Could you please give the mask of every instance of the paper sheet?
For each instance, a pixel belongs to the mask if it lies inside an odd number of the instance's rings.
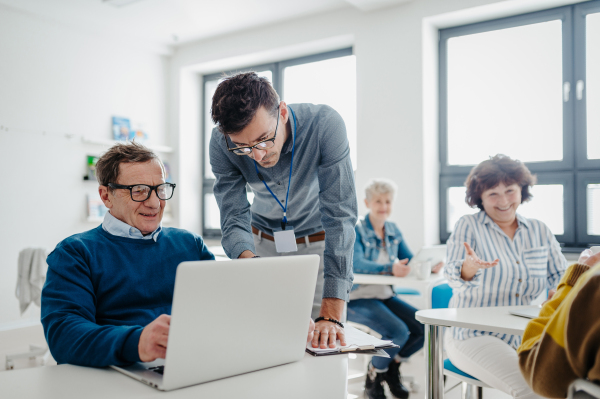
[[[375,349],[393,344],[393,342],[389,340],[381,340],[344,323],[344,328],[346,339],[346,345],[341,347],[339,339],[336,342],[336,348],[313,348],[311,342],[307,342],[306,348],[310,351],[318,354],[321,353],[326,353],[339,352],[345,348],[358,348],[371,346]]]

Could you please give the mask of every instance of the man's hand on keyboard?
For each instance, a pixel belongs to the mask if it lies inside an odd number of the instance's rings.
[[[139,355],[142,362],[150,362],[155,360],[158,358],[165,358],[166,353],[171,316],[163,314],[161,315],[143,329],[138,346]]]

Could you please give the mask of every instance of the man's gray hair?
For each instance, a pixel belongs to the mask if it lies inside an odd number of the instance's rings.
[[[397,185],[392,181],[388,179],[382,178],[374,179],[368,182],[367,186],[365,190],[366,199],[370,200],[374,195],[389,194],[393,197],[397,189]]]
[[[121,163],[142,163],[154,160],[158,161],[164,172],[164,167],[159,157],[150,149],[136,142],[128,142],[126,143],[118,143],[114,145],[105,153],[100,157],[96,165],[96,177],[100,185],[106,186],[110,183],[117,183],[119,175]]]

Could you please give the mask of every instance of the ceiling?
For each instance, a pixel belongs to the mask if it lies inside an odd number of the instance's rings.
[[[108,0],[28,0],[0,0],[1,5],[88,32],[131,41],[142,41],[149,45],[167,48],[193,41],[272,23],[337,9],[353,7],[365,11],[412,0]],[[130,3],[121,6],[109,2]]]

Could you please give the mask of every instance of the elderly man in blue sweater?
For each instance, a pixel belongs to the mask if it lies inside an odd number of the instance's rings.
[[[57,362],[99,367],[165,358],[176,271],[177,266],[184,261],[213,260],[214,256],[208,250],[200,236],[181,229],[161,227],[161,222],[166,201],[172,197],[176,184],[166,183],[164,166],[155,154],[143,146],[135,143],[115,145],[99,159],[96,168],[100,197],[109,210],[100,226],[86,232],[74,235],[60,242],[47,259],[48,269],[46,282],[42,292],[42,324],[51,353]]]

